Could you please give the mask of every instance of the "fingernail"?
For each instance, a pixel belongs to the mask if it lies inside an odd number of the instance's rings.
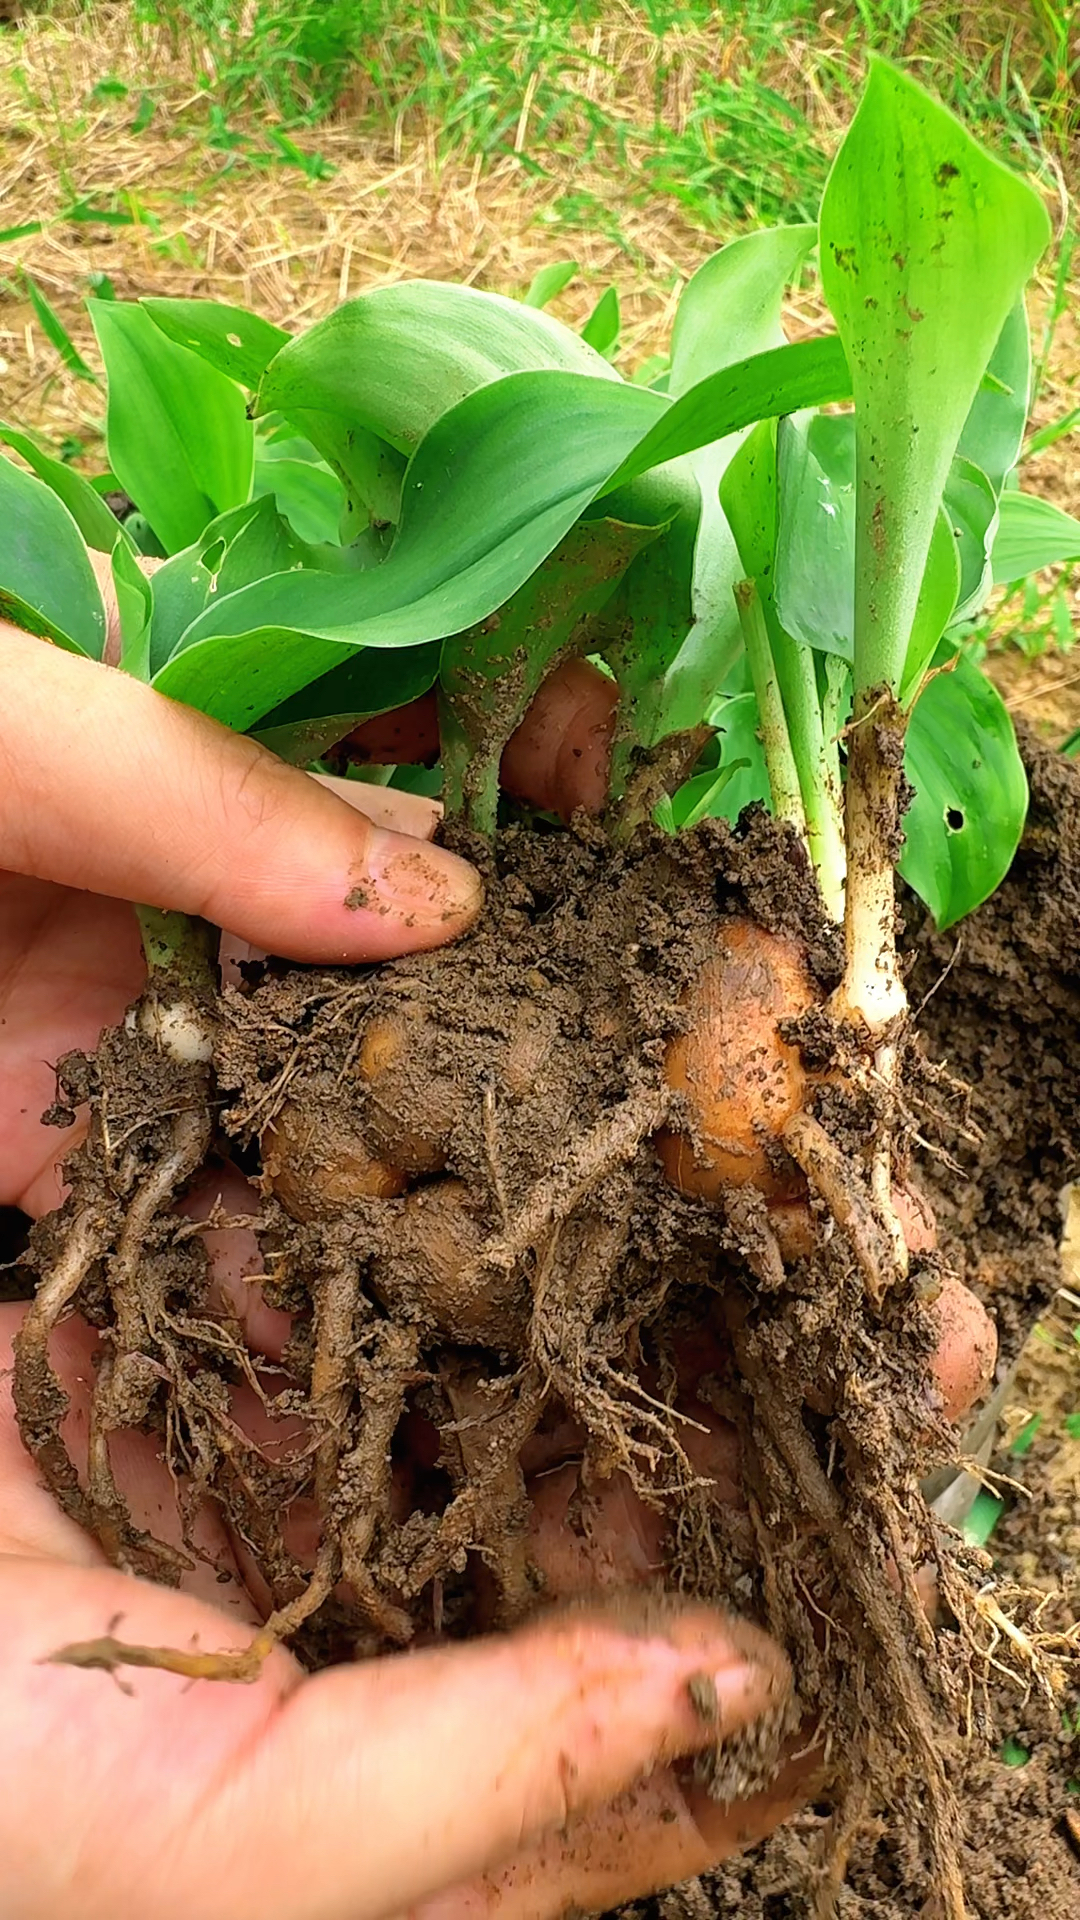
[[[691,1703],[700,1720],[709,1730],[721,1735],[735,1727],[741,1726],[773,1710],[790,1692],[790,1675],[782,1659],[763,1663],[739,1660],[707,1672],[692,1674],[686,1686]]]
[[[396,831],[379,829],[373,834],[362,870],[346,898],[345,906],[388,914],[406,928],[448,934],[453,928],[467,926],[479,913],[483,900],[483,889],[479,874],[468,862],[448,850],[422,842]]]

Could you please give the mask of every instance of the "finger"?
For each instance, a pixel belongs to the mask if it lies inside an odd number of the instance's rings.
[[[437,1650],[318,1676],[291,1698],[259,1747],[230,1780],[227,1802],[204,1813],[201,1841],[212,1849],[231,1832],[231,1851],[246,1836],[249,1858],[260,1857],[266,1884],[263,1918],[348,1914],[351,1920],[408,1907],[449,1883],[477,1874],[581,1811],[602,1804],[676,1752],[693,1750],[708,1738],[686,1693],[692,1675],[707,1671],[717,1684],[723,1726],[730,1732],[767,1710],[788,1688],[786,1667],[763,1635],[734,1627],[703,1607],[673,1613],[661,1629],[628,1635],[614,1622],[584,1615],[551,1621],[502,1640]],[[224,1914],[231,1889],[218,1889]]]
[[[713,1801],[702,1789],[684,1789],[670,1770],[664,1770],[597,1813],[574,1823],[565,1836],[553,1837],[522,1854],[509,1868],[421,1905],[416,1920],[483,1920],[495,1913],[499,1920],[554,1920],[565,1913],[601,1913],[689,1879],[761,1839],[806,1802],[821,1771],[820,1755],[809,1754],[797,1761],[788,1761],[768,1790],[726,1805]]]
[[[202,1238],[210,1268],[210,1311],[223,1312],[238,1322],[247,1346],[256,1352],[278,1362],[292,1331],[292,1315],[268,1306],[260,1284],[265,1275],[263,1255],[254,1227],[234,1225],[207,1229]],[[258,1217],[260,1206],[259,1190],[232,1166],[204,1168],[189,1189],[179,1210],[195,1221],[206,1221],[216,1210],[235,1221],[242,1216]]]
[[[463,931],[480,911],[481,887],[473,868],[453,854],[374,825],[319,784],[196,712],[164,699],[140,683],[0,624],[0,661],[6,692],[0,715],[0,761],[19,773],[0,782],[0,866],[89,890],[199,914],[256,945],[295,958],[354,962],[437,946]]]
[[[555,669],[543,682],[524,720],[510,739],[502,758],[501,779],[506,791],[532,805],[568,816],[579,807],[599,813],[605,801],[618,690],[613,681],[584,659],[570,659]],[[437,704],[433,693],[394,712],[363,723],[346,742],[349,757],[362,763],[383,764],[432,760],[438,752]]]
[[[106,616],[106,638],[102,656],[107,665],[118,666],[121,655],[122,638],[119,606],[112,566],[111,554],[88,548],[88,557],[97,580]],[[165,562],[164,557],[138,555],[138,565],[145,576],[152,576]]]
[[[618,690],[614,682],[586,660],[568,660],[543,683],[526,716],[506,746],[502,761],[501,778],[505,791],[536,806],[568,818],[578,807],[597,814],[603,807],[606,796]]]
[[[288,1657],[276,1653],[254,1687],[192,1685],[159,1671],[126,1673],[132,1696],[123,1700],[107,1675],[40,1663],[61,1645],[100,1638],[118,1610],[127,1642],[208,1649],[244,1643],[238,1626],[191,1600],[102,1569],[72,1571],[29,1561],[1,1581],[11,1738],[6,1758],[20,1787],[0,1810],[6,1885],[35,1891],[34,1911],[122,1912],[137,1884],[143,1920],[234,1920],[237,1913],[258,1913],[261,1920],[377,1920],[495,1867],[577,1815],[605,1804],[653,1767],[716,1738],[692,1704],[689,1681],[708,1674],[716,1687],[720,1732],[729,1735],[774,1707],[790,1685],[786,1665],[764,1637],[698,1605],[679,1608],[651,1625],[593,1614],[553,1619],[506,1638],[332,1669],[302,1682]],[[58,1900],[62,1873],[50,1835],[79,1835],[79,1888],[94,1893],[82,1908]]]

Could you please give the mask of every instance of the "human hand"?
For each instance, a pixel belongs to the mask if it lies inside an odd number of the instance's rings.
[[[136,1891],[145,1920],[385,1915],[425,1906],[442,1920],[497,1907],[501,1915],[547,1915],[569,1904],[597,1908],[699,1870],[785,1816],[800,1784],[784,1777],[757,1802],[722,1808],[687,1790],[659,1762],[712,1740],[686,1693],[692,1675],[711,1674],[717,1684],[722,1731],[732,1731],[761,1712],[786,1683],[783,1659],[764,1638],[695,1607],[646,1633],[594,1608],[496,1640],[305,1677],[283,1651],[253,1687],[187,1689],[169,1674],[138,1674],[130,1699],[105,1678],[37,1663],[59,1644],[96,1638],[117,1612],[125,1640],[182,1645],[245,1645],[256,1616],[230,1544],[208,1513],[200,1541],[208,1557],[178,1593],[111,1570],[39,1485],[9,1416],[0,1436],[0,1579],[6,1640],[0,1656],[0,1719],[15,1730],[12,1781],[1,1818],[0,1881],[13,1917],[112,1920]],[[361,959],[436,943],[467,925],[480,901],[476,877],[450,855],[380,831],[246,743],[121,679],[2,631],[8,719],[0,720],[0,748],[19,771],[0,801],[4,856],[20,870],[0,894],[8,1085],[16,1090],[3,1115],[4,1197],[43,1212],[56,1198],[55,1137],[39,1128],[36,1115],[52,1096],[46,1061],[73,1045],[93,1045],[100,1025],[117,1019],[142,982],[140,951],[129,910],[78,887],[161,901],[227,924],[238,936],[299,958]],[[579,671],[541,701],[507,768],[518,788],[553,803],[550,738],[582,786],[603,781],[578,737],[596,743],[611,696]],[[114,1466],[135,1518],[176,1539],[174,1489],[150,1439],[133,1433],[114,1439]],[[600,1533],[611,1584],[630,1583],[655,1546],[646,1516],[617,1482],[608,1491]],[[537,1549],[556,1592],[580,1592],[601,1575],[592,1564],[567,1570],[558,1501],[565,1500],[568,1471],[547,1474],[537,1488]],[[57,1364],[73,1400],[67,1438],[85,1456],[87,1382],[92,1378],[95,1335],[70,1320],[56,1336]],[[253,1289],[236,1287],[237,1237],[219,1249],[236,1291],[255,1304],[249,1332],[256,1346],[281,1339]],[[433,814],[404,795],[382,823],[431,830]],[[360,877],[377,905],[358,914],[342,907]],[[147,837],[134,836],[149,793],[164,794]],[[368,789],[365,804],[379,809],[391,796]],[[562,783],[563,804],[590,794]]]

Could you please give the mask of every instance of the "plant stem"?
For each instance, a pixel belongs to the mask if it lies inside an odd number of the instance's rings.
[[[745,578],[733,588],[760,718],[762,743],[775,815],[793,825],[803,839],[807,840],[807,821],[798,773],[763,611],[755,582]]]
[[[798,645],[776,622],[770,635],[773,657],[786,717],[806,818],[809,849],[828,912],[839,923],[844,915],[845,850],[838,781],[835,789],[830,785],[827,745],[813,654],[808,647]]]
[[[138,1029],[178,1061],[187,1064],[205,1064],[213,1057],[215,1034],[214,1004],[217,988],[214,955],[216,932],[208,923],[198,918],[138,904],[135,909],[148,969],[147,990],[126,1017],[129,1028]]]
[[[845,794],[845,830],[848,864],[845,912],[845,974],[832,1004],[837,1015],[863,1024],[873,1036],[881,1036],[908,1005],[897,956],[894,869],[899,853],[899,803],[903,764],[904,715],[892,693],[885,687],[858,693],[848,741],[848,761]]]

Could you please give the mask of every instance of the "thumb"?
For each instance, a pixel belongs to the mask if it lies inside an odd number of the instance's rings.
[[[128,1672],[123,1695],[108,1676],[41,1662],[58,1646],[94,1633],[122,1610],[124,1639],[158,1645],[243,1645],[249,1630],[191,1597],[95,1568],[0,1559],[5,1631],[0,1657],[5,1723],[13,1729],[12,1792],[0,1810],[0,1884],[36,1894],[35,1913],[47,1888],[76,1920],[129,1910],[135,1886],[143,1920],[237,1920],[381,1920],[496,1869],[579,1814],[595,1810],[672,1757],[701,1748],[785,1703],[791,1685],[787,1662],[765,1634],[701,1605],[637,1601],[632,1610],[564,1612],[506,1636],[333,1668],[308,1679],[279,1650],[252,1687],[186,1682],[162,1671]],[[70,1847],[56,1855],[53,1836],[80,1836],[79,1886],[65,1878]]]
[[[297,959],[353,962],[433,947],[462,933],[479,911],[482,887],[474,869],[453,854],[376,825],[324,788],[245,738],[114,670],[59,650],[0,621],[0,664],[6,694],[0,714],[0,764],[11,770],[0,786],[0,867],[86,890],[203,916],[256,946]]]
[[[500,1864],[577,1815],[598,1808],[656,1767],[743,1727],[785,1700],[791,1679],[783,1656],[764,1635],[698,1604],[663,1610],[654,1601],[652,1612],[563,1614],[507,1637],[328,1671],[298,1689],[209,1816],[223,1846],[247,1822],[249,1860],[257,1857],[267,1884],[258,1911],[265,1920],[358,1920],[401,1910]],[[214,1875],[222,1916],[238,1910],[240,1886],[228,1888]],[[694,1703],[693,1680],[710,1701],[705,1719]]]

